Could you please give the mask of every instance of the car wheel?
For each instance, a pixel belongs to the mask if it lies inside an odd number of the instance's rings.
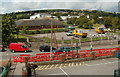
[[[23,51],[26,53],[27,53],[27,50]]]
[[[10,51],[14,53],[15,51],[16,50],[12,50]]]

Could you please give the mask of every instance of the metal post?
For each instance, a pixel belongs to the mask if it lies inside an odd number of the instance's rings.
[[[81,47],[81,37],[79,40],[80,45]]]
[[[93,48],[92,43],[92,37],[90,37],[91,42],[90,43],[90,47],[91,53]]]
[[[102,44],[103,38],[102,40],[102,36],[100,36],[101,42]]]
[[[53,38],[53,30],[52,19],[50,20],[51,30],[51,36],[50,45],[51,43],[50,48],[50,60],[52,60],[52,46],[53,40],[52,42]]]
[[[62,46],[64,46],[64,37],[62,37]]]

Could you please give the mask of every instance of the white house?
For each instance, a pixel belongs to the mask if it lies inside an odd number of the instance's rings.
[[[29,19],[39,19],[47,17],[51,17],[51,15],[49,14],[43,13],[39,13],[41,14],[37,14],[29,17],[31,18]]]
[[[62,20],[66,21],[68,17],[69,18],[75,18],[73,17],[79,18],[81,16],[61,16]]]

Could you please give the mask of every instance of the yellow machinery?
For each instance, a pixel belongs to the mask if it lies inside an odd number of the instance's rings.
[[[80,30],[74,30],[72,34],[75,36],[79,36],[77,37],[81,36],[82,38],[86,38],[87,37],[87,33],[84,33]]]
[[[98,27],[94,30],[99,34],[103,34],[107,32],[107,30],[101,27]]]

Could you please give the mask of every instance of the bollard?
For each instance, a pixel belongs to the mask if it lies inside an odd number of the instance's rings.
[[[65,58],[65,54],[60,54],[61,61],[64,62],[66,57]]]
[[[90,53],[93,60],[97,57],[95,57],[95,52],[92,52]]]
[[[112,50],[112,56],[115,57],[116,55],[117,50]]]

